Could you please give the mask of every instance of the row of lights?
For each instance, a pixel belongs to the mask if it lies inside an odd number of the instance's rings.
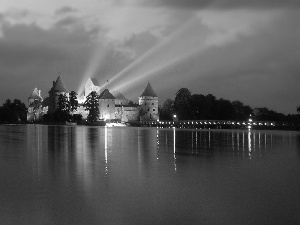
[[[230,122],[232,121],[224,122],[208,122],[204,121],[206,122],[195,122],[195,124],[224,124],[241,125],[241,123],[239,122]],[[173,116],[173,122],[165,122],[157,120],[158,123],[161,124],[175,124],[174,121],[179,121],[177,120],[177,116],[175,113]],[[257,125],[257,123],[253,122],[253,121],[250,114],[250,116],[248,124],[248,128],[251,129],[252,127],[252,125]],[[268,125],[275,126],[275,124],[273,123],[258,123],[258,125],[263,126],[263,125],[267,126]],[[190,124],[190,122],[181,122],[179,123],[180,125],[185,124]],[[154,125],[158,124],[155,122],[150,122],[150,124]],[[242,122],[242,125],[246,126],[247,124],[244,122]],[[191,124],[193,125],[194,123],[192,120]],[[149,121],[148,123],[145,124],[149,124]]]

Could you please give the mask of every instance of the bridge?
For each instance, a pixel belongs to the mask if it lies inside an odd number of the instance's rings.
[[[175,127],[175,128],[206,129],[273,129],[280,124],[270,121],[252,121],[252,119],[247,120],[249,121],[241,121],[219,120],[189,120],[167,121],[143,121],[137,122],[131,125],[150,127],[170,128]]]

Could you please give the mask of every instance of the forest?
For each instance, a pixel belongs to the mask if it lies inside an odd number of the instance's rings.
[[[285,115],[281,113],[276,112],[265,107],[259,108],[252,108],[249,106],[244,104],[238,100],[234,101],[230,101],[222,98],[218,99],[212,94],[205,95],[201,94],[191,94],[190,90],[186,88],[181,88],[176,94],[174,100],[168,98],[159,109],[160,116],[160,120],[172,120],[174,114],[180,120],[227,120],[244,121],[248,120],[251,115],[254,120],[259,121],[267,121],[286,122],[292,124],[300,124],[300,106],[296,107],[294,111],[299,113]]]

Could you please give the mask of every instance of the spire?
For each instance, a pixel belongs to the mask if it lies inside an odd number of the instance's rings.
[[[144,90],[140,96],[141,97],[158,97],[156,93],[154,91],[149,81],[148,81],[147,85]]]
[[[106,89],[99,95],[99,99],[115,99],[115,98],[110,92],[108,89]]]
[[[53,86],[49,92],[64,92],[69,93],[68,88],[67,90],[66,86],[60,77],[60,75],[55,82],[54,80],[53,82]]]
[[[43,100],[41,96],[40,95],[40,91],[36,88],[35,88],[32,93],[28,99],[39,100]]]

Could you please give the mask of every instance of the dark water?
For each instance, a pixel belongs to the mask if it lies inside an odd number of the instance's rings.
[[[27,125],[25,126],[0,126],[0,224],[300,224],[300,132],[229,130],[190,130],[120,127],[107,128],[101,127],[81,127]]]

